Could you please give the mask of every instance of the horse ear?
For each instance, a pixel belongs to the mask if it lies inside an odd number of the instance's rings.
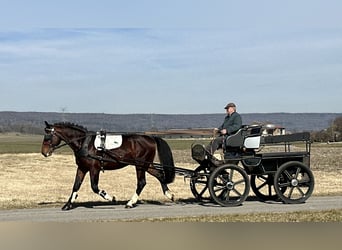
[[[46,121],[45,120],[45,124],[47,128],[50,128],[52,126]]]

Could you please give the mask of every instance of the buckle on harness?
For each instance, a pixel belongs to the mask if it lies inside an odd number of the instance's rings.
[[[98,133],[97,131],[97,134],[100,135],[100,145],[97,149],[100,151],[103,151],[105,148],[106,135],[106,131],[101,129]]]

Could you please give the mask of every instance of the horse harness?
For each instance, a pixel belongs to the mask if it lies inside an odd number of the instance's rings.
[[[85,157],[96,160],[100,162],[101,169],[104,173],[104,162],[110,162],[119,164],[134,165],[151,164],[157,168],[161,165],[153,162],[148,162],[135,159],[134,160],[130,159],[123,159],[122,157],[115,154],[109,150],[105,148],[106,131],[102,130],[96,133],[92,132],[88,132],[84,135],[70,140],[67,139],[59,133],[53,128],[45,128],[47,134],[44,135],[44,144],[48,144],[51,149],[52,147],[52,152],[67,145],[71,146],[71,143],[83,140],[82,144],[79,150],[75,151],[75,155],[79,157]],[[101,136],[101,140],[100,147],[98,147],[95,154],[89,154],[89,145],[94,137],[98,134]],[[52,146],[52,139],[53,135],[57,136],[65,142],[57,146]]]

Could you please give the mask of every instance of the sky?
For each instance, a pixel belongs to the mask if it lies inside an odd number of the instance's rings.
[[[109,0],[56,1],[38,0],[0,0],[0,111],[28,111],[51,112],[126,114],[137,113],[184,114],[224,113],[224,106],[229,102],[236,102],[238,113],[301,112],[319,112],[342,113],[342,0],[289,0],[285,1],[269,0],[233,0],[171,0],[127,0],[123,1]]]

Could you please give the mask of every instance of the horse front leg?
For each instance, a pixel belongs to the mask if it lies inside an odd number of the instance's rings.
[[[100,170],[95,169],[91,171],[90,170],[90,175],[91,187],[94,193],[98,194],[99,195],[104,199],[111,202],[115,203],[116,202],[116,198],[115,197],[110,195],[104,190],[100,190],[98,186]]]
[[[87,172],[88,172],[87,170],[83,170],[79,168],[77,168],[75,179],[73,187],[72,192],[67,202],[62,208],[63,211],[69,210],[73,208],[73,204],[76,199],[78,195],[77,193],[80,188],[81,185]]]

